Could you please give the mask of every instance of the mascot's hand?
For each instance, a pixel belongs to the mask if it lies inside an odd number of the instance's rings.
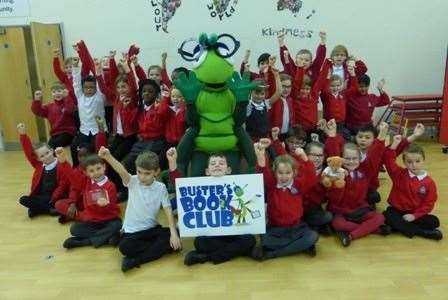
[[[188,78],[185,73],[180,73],[178,79],[174,81],[174,86],[175,84],[176,88],[180,90],[184,98],[187,103],[192,103],[196,100],[199,93],[203,87],[203,84],[202,84],[198,81],[194,72],[190,72]]]
[[[242,79],[238,72],[234,72],[232,78],[232,79],[227,82],[230,89],[234,94],[237,102],[247,102],[249,99],[249,95],[251,91],[255,89],[259,84],[260,86],[260,81],[256,80],[251,82],[250,79],[250,73],[246,72],[247,73],[244,73]]]

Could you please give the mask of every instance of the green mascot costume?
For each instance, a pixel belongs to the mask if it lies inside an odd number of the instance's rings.
[[[186,60],[194,63],[194,67],[188,76],[182,73],[173,83],[182,93],[187,105],[187,123],[189,127],[178,146],[178,165],[181,172],[186,175],[191,160],[191,176],[202,176],[207,165],[209,155],[213,153],[224,153],[234,175],[240,173],[240,164],[241,156],[245,156],[248,166],[248,173],[253,172],[256,160],[252,141],[243,127],[246,117],[246,111],[250,92],[260,83],[255,81],[251,82],[248,74],[244,74],[242,79],[235,70],[229,58],[235,54],[239,47],[239,43],[233,36],[226,34],[208,36],[204,32],[199,36],[199,40],[191,39],[184,41],[178,52]]]

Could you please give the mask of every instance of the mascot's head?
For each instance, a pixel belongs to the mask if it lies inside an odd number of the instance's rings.
[[[210,87],[217,87],[224,86],[227,80],[231,79],[233,72],[233,65],[230,59],[240,47],[240,42],[235,39],[231,34],[222,34],[218,36],[216,34],[212,34],[208,37],[206,33],[201,33],[198,40],[192,38],[184,41],[178,51],[184,60],[189,61],[193,63],[193,71],[198,79]]]

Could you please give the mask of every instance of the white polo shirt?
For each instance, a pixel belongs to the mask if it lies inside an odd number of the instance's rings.
[[[168,193],[165,185],[162,183],[155,180],[150,186],[144,185],[138,180],[137,175],[133,175],[127,185],[129,191],[129,195],[123,225],[123,231],[126,233],[134,233],[152,228],[158,225],[158,215],[161,207],[171,207],[168,197]]]

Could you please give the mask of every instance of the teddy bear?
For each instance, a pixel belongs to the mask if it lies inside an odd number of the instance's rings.
[[[337,156],[327,157],[327,166],[322,172],[321,177],[321,181],[322,185],[328,188],[332,186],[333,182],[336,188],[342,188],[345,186],[345,182],[344,178],[341,178],[340,174],[345,174],[346,172],[342,167],[343,162],[343,158]]]

